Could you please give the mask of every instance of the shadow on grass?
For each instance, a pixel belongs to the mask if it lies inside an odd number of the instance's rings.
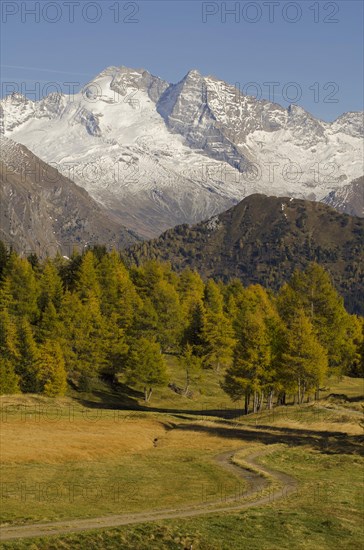
[[[341,432],[323,431],[313,431],[313,430],[266,426],[255,426],[251,429],[237,428],[232,429],[218,426],[203,426],[199,424],[193,423],[188,425],[177,425],[176,429],[203,433],[224,438],[240,438],[243,440],[252,442],[263,443],[268,445],[280,443],[290,446],[309,446],[325,454],[348,454],[363,455],[364,436],[358,435],[348,435]]]
[[[341,454],[364,455],[364,436],[358,435],[348,435],[342,432],[324,431],[266,425],[258,423],[250,425],[246,429],[243,425],[226,427],[222,425],[206,426],[196,422],[196,416],[206,420],[210,417],[219,418],[223,421],[238,419],[242,422],[243,413],[241,408],[231,409],[225,407],[214,409],[203,408],[199,409],[164,408],[147,406],[138,403],[143,397],[143,393],[123,384],[117,384],[96,389],[89,394],[89,398],[82,393],[74,398],[85,407],[94,408],[147,412],[154,413],[164,413],[174,416],[180,420],[188,420],[190,424],[174,424],[174,429],[197,432],[225,438],[231,438],[270,445],[280,443],[290,446],[303,446],[307,445],[325,454]],[[349,399],[354,402],[360,399],[356,397]]]
[[[80,391],[77,387],[73,387],[72,398],[84,407],[91,408],[117,410],[141,410],[137,400],[143,399],[143,393],[132,388],[124,384],[118,383],[112,383],[106,379],[102,380],[96,380],[89,391]]]
[[[174,415],[179,415],[180,419],[187,415],[217,417],[225,419],[237,419],[243,415],[243,411],[241,407],[229,408],[221,404],[221,407],[207,409],[201,402],[201,408],[191,409],[182,408],[178,407],[174,408],[166,407],[154,407],[149,404],[143,404],[139,403],[145,398],[143,392],[134,389],[122,383],[113,384],[104,382],[89,392],[81,392],[74,388],[73,399],[83,406],[90,408],[121,410],[131,410],[155,413],[164,413]],[[190,420],[188,416],[184,417]]]
[[[337,399],[352,403],[364,401],[364,395],[357,396],[353,397],[349,397],[345,394],[337,394],[333,393],[329,395],[328,394],[327,399]]]

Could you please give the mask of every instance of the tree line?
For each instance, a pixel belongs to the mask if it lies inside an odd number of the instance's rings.
[[[149,261],[140,266],[126,265],[119,253],[97,246],[80,254],[76,252],[69,258],[58,256],[41,261],[34,255],[23,258],[0,242],[0,393],[5,394],[23,392],[39,393],[49,396],[64,395],[69,384],[83,392],[90,390],[93,380],[101,376],[116,381],[121,374],[128,384],[144,390],[145,402],[150,400],[154,386],[168,384],[165,354],[176,354],[185,372],[185,392],[202,369],[212,369],[221,380],[222,389],[234,400],[244,400],[246,412],[285,403],[287,395],[293,395],[298,403],[318,392],[328,374],[344,374],[363,375],[363,318],[348,314],[327,273],[318,264],[311,264],[304,272],[296,271],[290,280],[276,294],[256,284],[245,288],[238,278],[225,283],[202,279],[196,271],[186,269],[177,275],[168,263]]]

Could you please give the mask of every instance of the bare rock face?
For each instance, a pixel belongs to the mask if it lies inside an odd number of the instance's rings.
[[[323,199],[323,202],[333,207],[339,211],[350,215],[364,218],[364,175],[341,188],[332,192]]]
[[[220,212],[252,194],[259,193],[320,201],[332,193],[339,193],[349,182],[363,175],[363,113],[345,113],[332,123],[322,122],[295,104],[286,109],[275,103],[245,95],[237,88],[213,76],[203,76],[196,70],[190,70],[178,84],[171,84],[143,69],[120,67],[107,67],[79,92],[72,95],[56,93],[34,102],[16,93],[0,101],[0,128],[4,135],[24,145],[45,162],[54,165],[59,172],[86,190],[89,195],[119,219],[122,224],[146,237],[152,237],[179,223],[194,223]]]
[[[59,173],[56,169],[40,160],[26,148],[3,136],[0,140],[0,239],[20,252],[27,253],[34,252],[41,256],[53,255],[58,252],[69,256],[74,248],[81,250],[86,246],[100,243],[121,248],[138,241],[137,237],[125,228],[102,207],[91,198],[87,192]]]

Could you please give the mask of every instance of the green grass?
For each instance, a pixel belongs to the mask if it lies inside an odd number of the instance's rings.
[[[230,398],[221,388],[220,384],[223,380],[223,373],[218,374],[210,370],[203,369],[200,376],[193,380],[190,386],[192,393],[192,398],[177,394],[166,386],[155,388],[150,403],[145,403],[141,391],[130,388],[123,384],[119,387],[112,389],[106,384],[98,381],[93,392],[87,393],[70,392],[70,396],[78,402],[87,406],[99,406],[116,409],[128,408],[149,411],[160,411],[183,412],[209,417],[213,416],[232,417],[243,413],[243,402],[233,402]],[[344,408],[349,408],[359,411],[364,400],[364,379],[344,376],[340,379],[336,377],[329,377],[325,382],[324,386],[325,390],[321,392],[320,397],[322,404]],[[185,374],[177,357],[172,355],[166,355],[165,359],[167,364],[168,380],[183,388],[185,383]],[[345,397],[328,397],[332,394]],[[288,404],[291,405],[291,397],[289,396]]]
[[[26,523],[137,512],[201,504],[208,494],[213,501],[218,487],[223,486],[226,494],[233,493],[236,488],[236,478],[223,470],[214,463],[211,452],[168,449],[152,450],[98,462],[69,462],[58,464],[31,463],[15,465],[3,465],[2,470],[2,493],[1,522],[19,524]]]
[[[299,480],[300,484],[297,492],[287,498],[262,507],[231,514],[213,514],[209,516],[139,525],[43,539],[4,544],[2,548],[21,550],[27,548],[34,550],[83,549],[95,550],[99,548],[115,549],[152,550],[162,549],[181,550],[193,543],[193,550],[281,550],[294,548],[300,550],[360,550],[362,546],[363,528],[362,515],[364,511],[361,486],[364,461],[356,455],[320,453],[307,447],[298,449],[283,447],[261,460],[268,465],[291,474]]]

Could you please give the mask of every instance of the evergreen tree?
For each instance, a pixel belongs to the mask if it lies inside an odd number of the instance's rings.
[[[75,290],[77,281],[78,274],[82,260],[82,257],[75,248],[72,253],[71,258],[66,260],[58,256],[55,261],[55,265],[58,265],[59,274],[62,280],[65,289],[71,291]]]
[[[198,301],[198,302],[190,304],[190,309],[187,314],[185,321],[185,327],[182,339],[182,347],[189,345],[191,346],[195,355],[201,357],[204,353],[206,344],[204,337],[205,315],[206,317],[205,309],[202,301]]]

